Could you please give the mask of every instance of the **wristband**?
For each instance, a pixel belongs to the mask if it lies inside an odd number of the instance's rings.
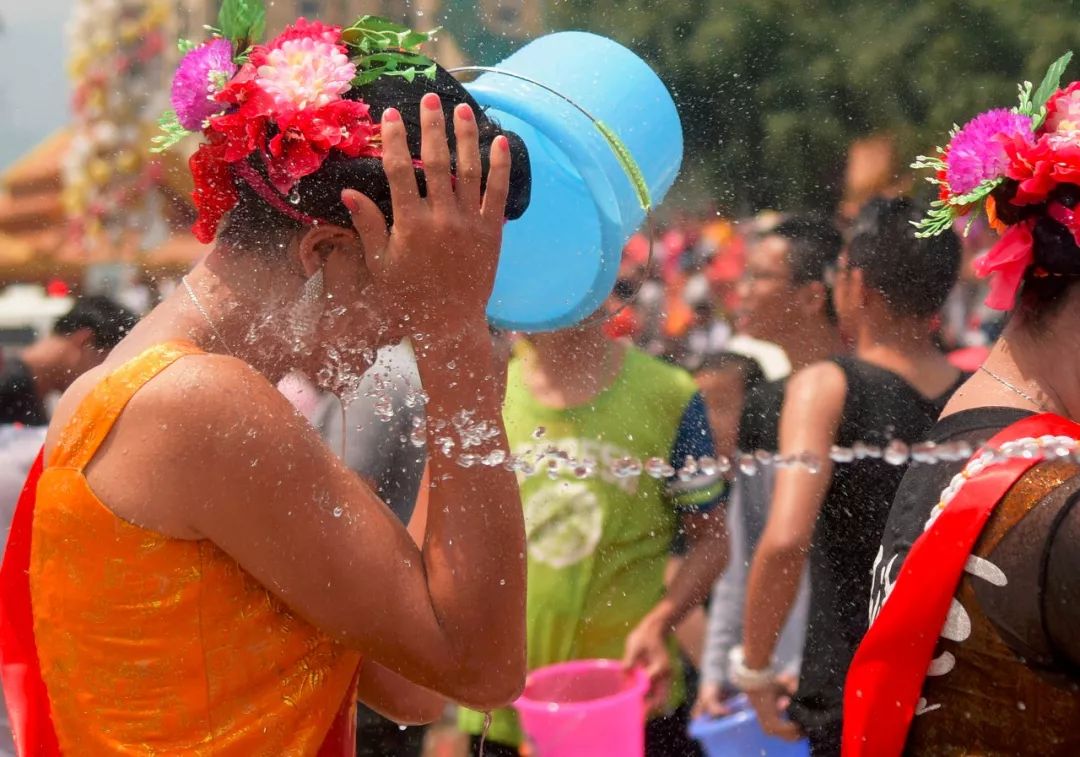
[[[739,645],[732,648],[729,654],[729,677],[732,683],[739,689],[745,692],[752,692],[761,691],[772,687],[775,683],[775,669],[772,664],[762,669],[753,669],[746,667],[745,663],[743,646]]]

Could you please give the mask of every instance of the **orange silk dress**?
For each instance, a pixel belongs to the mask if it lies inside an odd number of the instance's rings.
[[[64,755],[317,755],[339,712],[351,718],[360,655],[336,643],[293,614],[213,543],[170,538],[134,525],[114,515],[92,492],[83,472],[131,397],[147,382],[178,359],[199,351],[185,342],[155,346],[113,372],[89,393],[65,430],[40,480],[33,522],[29,576],[35,638],[54,725]],[[193,472],[192,496],[198,496],[197,473]]]

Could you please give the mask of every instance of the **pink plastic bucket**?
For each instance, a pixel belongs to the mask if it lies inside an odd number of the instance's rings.
[[[648,679],[642,671],[625,672],[617,660],[580,660],[540,668],[528,676],[524,693],[515,704],[533,757],[593,757],[597,755],[617,755],[621,757],[641,757],[644,752],[645,694],[648,688]]]

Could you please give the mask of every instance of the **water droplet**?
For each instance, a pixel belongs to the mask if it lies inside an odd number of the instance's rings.
[[[464,468],[470,468],[477,464],[480,460],[480,456],[469,453],[465,453],[458,456],[457,461],[458,465]]]
[[[718,467],[716,459],[708,456],[702,456],[698,462],[698,467],[701,473],[707,476],[712,476],[716,475],[718,471]]]
[[[344,509],[340,506],[336,506],[332,511],[333,517],[339,518],[344,514]]]
[[[288,197],[289,202],[294,205],[300,205],[301,199],[298,189],[294,188],[290,193]]]
[[[890,465],[897,466],[906,465],[909,461],[909,448],[907,444],[899,440],[892,440],[886,447],[884,451],[884,461]]]
[[[495,467],[501,465],[506,459],[506,453],[502,450],[494,450],[487,454],[482,460],[483,465],[490,467]]]
[[[757,462],[753,456],[748,454],[742,454],[739,459],[739,469],[742,474],[748,476],[755,476],[758,472]]]
[[[505,586],[506,584],[506,580],[501,578],[499,582],[500,586]]]
[[[851,462],[856,458],[856,453],[854,449],[832,445],[830,452],[830,459],[834,462],[842,464]]]
[[[665,468],[667,467],[667,463],[662,459],[658,457],[651,457],[646,462],[644,468],[645,472],[651,477],[657,479],[664,477]]]

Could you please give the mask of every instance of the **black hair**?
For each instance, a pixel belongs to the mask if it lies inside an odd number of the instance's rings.
[[[824,282],[828,271],[835,266],[843,244],[842,237],[834,225],[827,220],[808,215],[789,218],[771,229],[764,236],[775,236],[784,239],[789,245],[787,259],[793,284],[800,285],[816,281]]]
[[[1032,231],[1034,261],[1024,275],[1017,312],[1022,322],[1037,325],[1060,308],[1075,283],[1080,280],[1080,250],[1073,235],[1066,227],[1047,215],[1047,205],[1057,203],[1074,210],[1080,203],[1080,187],[1072,184],[1060,184],[1049,194],[1046,202],[1020,206],[1011,203],[1019,184],[1013,180],[1008,180],[995,190],[993,195],[998,216],[1002,222],[1011,225],[1035,219]]]
[[[852,227],[848,250],[848,264],[862,271],[865,284],[883,296],[889,309],[899,316],[923,318],[930,317],[941,308],[955,284],[959,273],[961,254],[959,239],[951,230],[931,238],[918,238],[913,224],[924,216],[924,209],[908,198],[876,198],[867,202],[860,211]]]
[[[134,326],[139,318],[132,312],[105,296],[89,296],[79,298],[71,309],[57,320],[53,328],[53,333],[62,336],[70,335],[82,329],[89,329],[92,334],[93,345],[100,350],[110,350],[118,344]]]
[[[506,218],[519,218],[528,207],[531,189],[531,175],[527,149],[519,136],[502,129],[488,116],[462,84],[442,67],[437,67],[434,80],[419,75],[410,82],[402,77],[385,76],[345,94],[345,99],[362,100],[371,108],[371,117],[377,121],[388,107],[400,110],[411,154],[417,158],[420,154],[419,102],[426,93],[433,92],[441,97],[451,155],[451,170],[456,170],[456,146],[452,126],[454,108],[462,102],[472,106],[478,129],[485,186],[492,141],[501,134],[509,139],[512,164]],[[352,188],[366,195],[379,207],[390,225],[393,221],[389,184],[380,158],[347,158],[332,154],[316,172],[300,180],[287,202],[291,202],[298,211],[324,222],[351,228],[351,219],[340,198],[343,189]],[[243,180],[233,178],[240,197],[218,236],[226,243],[244,249],[272,252],[283,247],[287,237],[303,227],[301,223],[274,209]],[[247,159],[251,166],[266,178],[266,167],[257,153]],[[420,193],[425,194],[423,170],[416,171]]]
[[[722,371],[733,369],[738,370],[743,380],[744,391],[748,393],[752,390],[766,383],[766,376],[759,362],[753,358],[743,354],[729,351],[720,351],[706,355],[695,372]]]
[[[836,323],[836,314],[832,300],[828,274],[835,266],[843,245],[842,236],[833,224],[827,220],[810,215],[793,216],[783,221],[764,234],[766,238],[772,236],[779,237],[788,243],[788,251],[786,257],[793,285],[801,286],[813,282],[821,282],[826,289],[825,313],[830,322]]]

